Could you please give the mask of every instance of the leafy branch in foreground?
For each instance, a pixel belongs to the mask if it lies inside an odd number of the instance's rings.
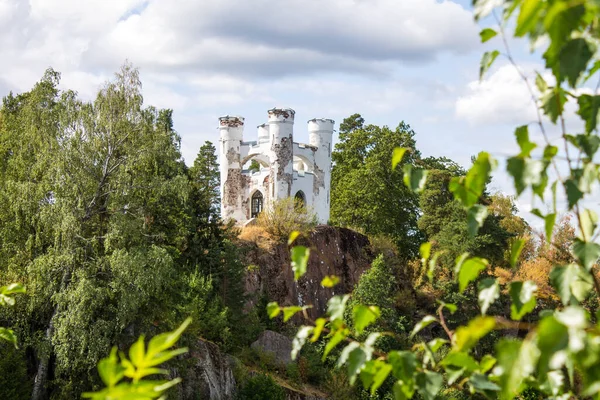
[[[143,335],[130,347],[129,358],[121,351],[117,357],[117,347],[113,348],[109,357],[102,359],[98,364],[99,374],[106,387],[98,392],[84,393],[82,397],[96,400],[125,399],[147,400],[158,399],[165,399],[165,391],[182,381],[178,378],[169,381],[165,380],[143,380],[148,376],[161,374],[168,375],[168,370],[157,368],[163,363],[181,354],[187,352],[187,348],[169,350],[178,340],[183,332],[192,321],[189,317],[181,326],[174,331],[157,335],[150,340],[146,348]]]
[[[0,306],[13,306],[15,302],[14,296],[17,294],[26,292],[24,287],[22,285],[15,283],[9,285],[0,287]],[[15,334],[13,330],[4,327],[0,327],[0,340],[3,340],[13,344],[17,348],[17,339]]]
[[[559,211],[573,212],[577,223],[577,236],[571,249],[575,262],[555,265],[548,278],[562,303],[562,308],[536,312],[538,286],[533,281],[514,281],[504,285],[490,275],[480,280],[480,275],[490,269],[488,259],[464,254],[456,258],[454,278],[461,293],[476,285],[480,315],[459,326],[447,326],[444,311],[457,312],[464,305],[440,303],[436,316],[428,315],[415,325],[411,335],[415,343],[410,350],[400,349],[383,353],[377,350],[377,341],[386,333],[372,332],[363,340],[354,340],[353,335],[376,321],[379,316],[378,308],[357,304],[351,313],[356,333],[344,322],[349,295],[335,296],[329,301],[327,315],[299,328],[294,340],[293,355],[308,341],[325,340],[324,358],[335,348],[344,344],[337,361],[338,368],[345,365],[351,384],[359,378],[365,388],[374,393],[386,382],[390,382],[395,399],[410,399],[417,393],[426,400],[432,400],[449,388],[489,398],[512,399],[531,389],[551,399],[600,398],[600,328],[590,314],[589,299],[600,297],[600,283],[597,270],[600,253],[598,214],[583,202],[598,189],[600,166],[595,160],[599,148],[598,119],[600,112],[600,29],[600,2],[593,0],[473,0],[474,14],[477,21],[492,13],[499,26],[494,29],[487,27],[479,34],[483,43],[497,36],[502,39],[504,50],[493,50],[483,55],[480,68],[481,79],[502,55],[516,68],[528,89],[537,112],[542,143],[532,141],[528,125],[519,126],[514,133],[519,152],[507,160],[506,168],[518,196],[529,193],[543,204],[532,211],[544,225],[547,240],[550,244]],[[482,196],[485,185],[498,163],[489,153],[481,152],[465,175],[451,179],[449,189],[467,212],[469,235],[475,235],[487,217],[487,206]],[[506,34],[510,29],[515,37],[528,37],[534,51],[541,50],[547,71],[536,73],[535,89],[524,72],[518,67],[510,51]],[[404,168],[404,182],[416,193],[424,188],[427,171]],[[490,307],[502,293],[507,293],[511,301],[509,316],[489,315]],[[582,121],[582,133],[567,131],[567,103],[572,103]],[[424,244],[419,251],[424,268],[429,262],[428,277],[433,280],[436,255],[431,256],[431,244]],[[299,279],[306,270],[307,251],[294,251],[295,278]],[[445,336],[425,340],[420,338],[423,329],[439,323]],[[288,319],[302,307],[283,307],[271,302],[268,314],[273,317],[283,310]],[[494,352],[481,351],[480,341],[494,331],[498,334]],[[514,268],[524,245],[516,241],[511,250],[510,263]],[[407,150],[397,149],[392,152],[392,169],[399,165]],[[550,141],[545,125],[553,125],[561,134],[557,141]],[[556,207],[562,191],[566,200],[566,210]],[[592,77],[599,80],[595,86],[587,84]],[[510,337],[502,334],[507,328],[514,332]],[[529,321],[521,322],[526,315]]]

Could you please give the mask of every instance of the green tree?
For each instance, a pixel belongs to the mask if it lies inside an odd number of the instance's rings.
[[[393,130],[386,126],[364,125],[364,119],[358,114],[354,114],[343,121],[340,125],[339,140],[332,155],[333,162],[331,196],[331,222],[338,225],[357,228],[368,234],[385,234],[393,239],[406,257],[416,256],[422,236],[417,226],[419,211],[418,197],[404,185],[401,166],[413,164],[420,158],[414,138],[415,134],[407,124],[402,122]],[[400,167],[393,171],[390,161],[394,147],[404,147],[409,149]]]
[[[127,64],[100,91],[93,102],[80,101],[74,92],[58,90],[59,74],[50,69],[30,92],[5,97],[0,113],[0,283],[19,280],[29,288],[24,301],[7,318],[22,339],[22,346],[35,354],[35,382],[32,398],[75,398],[98,383],[93,369],[100,358],[107,354],[112,343],[129,344],[139,332],[150,332],[172,326],[182,318],[177,313],[181,292],[188,292],[191,274],[196,274],[195,266],[184,264],[182,254],[188,248],[191,216],[189,202],[191,189],[179,148],[180,139],[172,127],[171,111],[143,106],[140,80],[136,69]]]

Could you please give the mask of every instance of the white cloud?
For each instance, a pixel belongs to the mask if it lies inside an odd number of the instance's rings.
[[[455,105],[456,115],[474,125],[505,123],[515,125],[525,124],[537,119],[536,106],[533,102],[527,86],[514,66],[507,64],[501,66],[482,81],[473,81],[468,84],[466,93],[458,98]],[[526,76],[533,76],[534,67],[529,66],[524,69]]]

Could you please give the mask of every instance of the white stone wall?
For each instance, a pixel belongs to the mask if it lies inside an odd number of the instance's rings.
[[[331,169],[331,142],[333,133],[334,121],[327,119],[313,119],[308,122],[309,144],[293,142],[294,109],[275,108],[268,111],[268,123],[258,126],[257,141],[243,141],[243,118],[226,116],[219,119],[220,134],[222,216],[224,220],[234,219],[239,224],[245,224],[251,217],[251,197],[258,189],[263,195],[264,208],[269,207],[274,200],[295,196],[298,191],[303,191],[306,202],[316,213],[320,223],[328,223],[330,202],[329,196]],[[242,168],[254,158],[262,165],[259,171],[251,171]]]

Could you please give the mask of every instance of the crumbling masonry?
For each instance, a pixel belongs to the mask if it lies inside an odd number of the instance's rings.
[[[234,220],[239,224],[244,224],[256,217],[264,209],[271,206],[275,200],[291,197],[299,198],[314,210],[320,223],[326,224],[329,218],[330,207],[331,151],[334,121],[330,119],[313,119],[308,122],[309,144],[293,142],[294,110],[285,108],[275,108],[268,111],[268,123],[258,126],[258,141],[243,142],[244,117],[235,116],[219,117],[221,170],[221,213],[224,220]],[[258,168],[248,168],[252,160],[257,160]]]

